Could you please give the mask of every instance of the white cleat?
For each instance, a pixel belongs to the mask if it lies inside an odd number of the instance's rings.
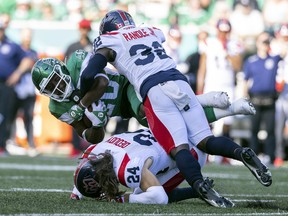
[[[256,114],[256,110],[254,106],[251,101],[246,98],[240,98],[231,104],[232,109],[234,114],[250,115],[254,115]]]
[[[218,91],[212,91],[204,94],[198,95],[197,94],[197,98],[200,103],[203,107],[210,107],[224,109],[228,108],[231,105],[228,94],[226,92]]]

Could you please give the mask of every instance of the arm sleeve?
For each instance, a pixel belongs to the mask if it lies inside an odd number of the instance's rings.
[[[151,204],[167,204],[168,202],[168,197],[163,187],[161,186],[151,186],[145,192],[137,194],[130,194],[129,199],[129,203],[134,203]]]
[[[83,71],[83,72],[81,76],[81,91],[82,95],[85,95],[91,88],[95,79],[99,73],[101,73],[107,64],[107,60],[106,57],[100,54],[96,53],[89,61],[88,65],[87,66]]]

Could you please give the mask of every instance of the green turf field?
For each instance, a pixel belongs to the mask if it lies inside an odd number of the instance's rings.
[[[78,215],[90,215],[94,214],[111,215],[122,215],[131,214],[138,215],[142,214],[151,215],[207,215],[216,216],[229,215],[233,216],[242,215],[288,215],[288,189],[287,185],[288,177],[288,168],[271,169],[273,177],[273,184],[267,188],[261,185],[244,166],[219,165],[211,164],[206,165],[203,171],[204,175],[215,179],[215,187],[217,191],[231,199],[236,203],[236,207],[232,209],[222,209],[209,206],[201,200],[197,199],[193,199],[163,206],[157,205],[123,204],[117,203],[97,202],[91,199],[86,199],[81,201],[69,200],[69,196],[72,188],[74,167],[77,163],[77,159],[73,159],[49,157],[41,157],[31,158],[24,156],[0,157],[0,214],[21,215],[33,214],[34,215],[44,214],[49,215],[69,214]],[[185,186],[184,182],[181,186]]]

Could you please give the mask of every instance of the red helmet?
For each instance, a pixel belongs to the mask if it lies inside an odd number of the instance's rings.
[[[105,34],[111,31],[117,30],[126,26],[135,26],[135,24],[133,20],[131,15],[129,13],[122,10],[115,10],[108,12],[102,20],[100,26],[99,30],[99,34]]]

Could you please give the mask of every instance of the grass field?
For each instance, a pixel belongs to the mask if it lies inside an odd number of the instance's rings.
[[[74,215],[93,215],[97,214],[106,215],[139,215],[143,214],[148,215],[201,215],[218,216],[227,215],[232,216],[243,215],[247,216],[252,215],[288,215],[288,189],[287,185],[288,177],[287,168],[271,169],[273,177],[273,184],[267,188],[261,185],[244,166],[219,165],[211,164],[206,165],[203,171],[204,175],[213,178],[216,184],[215,189],[232,200],[236,203],[236,207],[231,209],[222,209],[209,206],[201,200],[197,199],[192,199],[164,206],[156,205],[123,204],[117,203],[97,202],[91,199],[87,199],[80,201],[69,200],[73,182],[73,174],[74,168],[77,163],[77,159],[73,159],[50,157],[41,157],[31,158],[24,156],[10,156],[6,157],[0,157],[0,215],[9,215],[61,215],[65,214]],[[184,182],[181,186],[185,186]]]

